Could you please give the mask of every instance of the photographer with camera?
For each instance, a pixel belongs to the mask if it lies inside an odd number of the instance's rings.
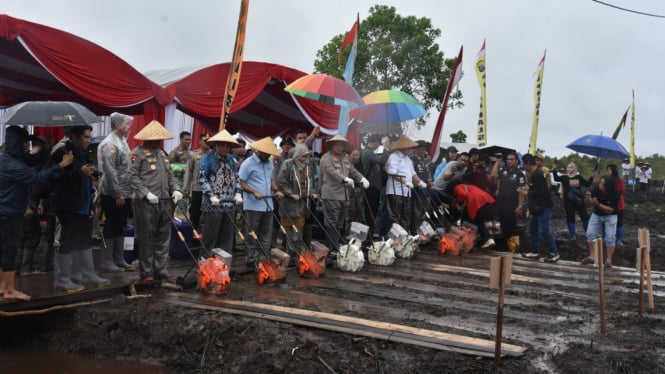
[[[51,159],[52,164],[60,163],[67,152],[71,152],[74,157],[72,164],[64,169],[60,177],[56,181],[52,189],[53,199],[53,208],[61,225],[60,246],[55,256],[55,279],[54,288],[63,290],[69,293],[78,292],[84,289],[81,283],[88,283],[100,287],[110,284],[110,280],[101,278],[95,273],[91,246],[92,220],[93,206],[92,202],[93,192],[92,182],[93,174],[96,169],[92,166],[87,148],[90,143],[92,127],[88,125],[72,127],[70,139],[61,147],[54,152]],[[71,280],[74,274],[81,276],[75,282]]]
[[[128,178],[130,166],[130,149],[126,139],[133,117],[119,113],[112,113],[110,117],[112,130],[100,144],[97,151],[97,158],[100,170],[95,170],[98,174],[93,176],[99,178],[99,192],[101,196],[101,206],[106,218],[103,231],[102,260],[100,268],[111,271],[135,270],[132,266],[124,260],[124,228],[128,219],[131,215],[131,199],[132,193]]]

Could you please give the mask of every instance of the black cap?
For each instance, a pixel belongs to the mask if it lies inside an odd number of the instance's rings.
[[[285,137],[280,143],[280,147],[284,146],[282,145],[288,144],[294,146],[296,145],[291,137]]]
[[[377,143],[381,143],[382,138],[380,134],[376,133],[372,134],[368,137],[368,143],[376,142]]]

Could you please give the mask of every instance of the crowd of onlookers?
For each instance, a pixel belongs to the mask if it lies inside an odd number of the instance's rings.
[[[542,154],[520,156],[514,151],[489,154],[475,147],[464,153],[453,146],[443,149],[434,161],[428,153],[429,143],[412,141],[407,135],[396,137],[368,134],[361,149],[356,149],[342,136],[336,135],[325,140],[325,154],[311,151],[319,132],[318,126],[310,133],[303,131],[282,138],[278,148],[270,136],[250,143],[223,130],[213,136],[201,134],[197,150],[191,150],[192,134],[182,131],[179,145],[168,154],[161,149],[163,140],[174,137],[160,124],[154,120],[134,136],[142,145],[130,150],[126,139],[133,117],[117,113],[111,115],[112,131],[96,146],[96,152],[90,153],[91,126],[67,127],[65,137],[55,144],[48,137],[34,138],[20,127],[8,126],[0,168],[0,238],[2,242],[2,276],[0,280],[0,297],[26,300],[31,297],[14,288],[14,272],[54,271],[54,288],[71,293],[83,290],[85,286],[103,287],[111,283],[97,274],[95,268],[106,271],[129,271],[137,269],[124,258],[125,227],[129,219],[133,220],[140,278],[147,282],[173,279],[166,271],[173,212],[179,208],[194,228],[202,233],[201,257],[211,256],[214,248],[232,251],[236,245],[236,234],[243,231],[247,265],[254,266],[279,242],[293,256],[310,245],[315,227],[323,233],[332,258],[347,240],[351,222],[365,223],[370,229],[370,239],[386,236],[394,222],[414,235],[424,219],[446,228],[465,220],[476,225],[481,249],[497,246],[499,237],[494,229],[500,227],[501,247],[532,259],[556,263],[560,258],[550,225],[554,194],[562,196],[570,238],[577,239],[576,216],[581,220],[589,244],[600,235],[607,245],[606,267],[611,267],[614,248],[622,243],[625,178],[634,177],[624,161],[620,169],[612,163],[597,180],[582,177],[572,162],[563,170],[544,167]],[[652,177],[649,164],[639,166],[634,176],[640,189]],[[94,229],[102,237],[100,257],[94,264],[90,240]],[[185,163],[184,180],[179,183],[172,171],[172,163]],[[520,251],[520,232],[527,230],[532,240],[529,249]],[[43,236],[39,217],[47,218]],[[591,254],[582,264],[596,261]],[[181,199],[187,201],[188,210],[182,209]],[[36,256],[37,248],[43,248],[43,255]],[[103,230],[97,223],[103,217]],[[541,238],[547,249],[541,249]]]

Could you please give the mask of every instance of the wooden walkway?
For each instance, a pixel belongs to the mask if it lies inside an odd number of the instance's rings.
[[[184,306],[237,314],[383,339],[428,347],[484,356],[492,356],[496,313],[497,291],[489,288],[489,260],[504,253],[487,251],[456,257],[442,256],[426,247],[409,260],[398,259],[390,268],[366,264],[360,272],[352,273],[333,268],[317,279],[299,277],[295,269],[290,269],[286,278],[274,284],[258,285],[252,273],[236,275],[225,296],[207,296],[192,290],[163,293],[163,301]],[[597,268],[564,261],[550,265],[514,256],[511,283],[506,290],[503,335],[503,355],[520,356],[528,346],[543,352],[576,341],[585,341],[599,331]],[[35,297],[29,302],[0,301],[0,315],[10,316],[19,311],[43,312],[69,304],[108,299],[114,295],[129,294],[129,287],[138,279],[138,272],[104,274],[112,279],[112,286],[71,295],[51,291],[52,274],[37,274],[19,278],[19,287]],[[616,267],[605,272],[605,295],[608,314],[638,313],[639,274],[633,269]],[[649,312],[651,317],[664,320],[665,272],[652,272],[656,309]],[[170,261],[170,274],[181,275],[192,265],[190,261]],[[244,258],[236,257],[234,263],[244,263]],[[243,267],[235,267],[231,269],[242,273]]]

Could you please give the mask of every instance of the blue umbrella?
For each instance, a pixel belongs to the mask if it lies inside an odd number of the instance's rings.
[[[565,146],[577,152],[606,159],[622,159],[630,157],[629,152],[617,141],[610,137],[599,135],[586,135]]]

